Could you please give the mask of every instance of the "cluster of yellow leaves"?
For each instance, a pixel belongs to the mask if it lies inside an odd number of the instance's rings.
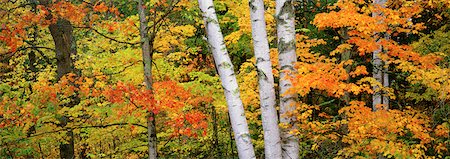
[[[369,108],[365,106],[364,102],[354,101],[350,102],[350,106],[342,108],[339,112],[345,116],[341,123],[348,127],[348,133],[343,136],[342,141],[349,144],[349,146],[339,151],[338,155],[345,158],[359,156],[358,155],[375,157],[381,155],[388,157],[405,158],[417,158],[426,157],[425,155],[426,147],[436,138],[432,137],[432,132],[430,124],[430,119],[425,115],[411,109],[403,110],[405,111],[393,110],[381,110],[374,112]],[[449,131],[449,127],[440,126],[440,131],[439,129],[435,136],[444,135],[449,135],[444,133]],[[441,151],[446,151],[445,149],[441,147]]]
[[[158,34],[155,40],[155,44],[154,45],[155,49],[161,52],[168,52],[174,50],[177,48],[182,50],[186,50],[187,49],[183,42],[185,39],[194,35],[196,30],[193,26],[189,25],[185,25],[183,26],[175,26],[171,27],[166,30],[161,30]]]
[[[245,114],[248,122],[250,126],[250,133],[255,136],[259,137],[252,141],[255,145],[255,148],[261,152],[264,148],[264,141],[261,133],[262,129],[262,122],[260,118],[261,114],[260,104],[259,97],[258,80],[256,68],[255,63],[257,61],[253,58],[243,63],[240,68],[239,73],[237,76],[241,97],[245,110]],[[252,128],[254,126],[257,128]]]
[[[251,33],[250,13],[249,8],[248,3],[245,3],[241,4],[240,2],[236,2],[231,4],[229,12],[237,17],[239,17],[237,22],[239,27],[239,30],[235,31],[230,34],[225,36],[224,40],[227,45],[234,44],[238,43],[239,39],[245,34],[250,35]]]
[[[334,131],[338,129],[341,125],[341,121],[330,122],[326,120],[328,120],[332,117],[323,112],[322,112],[317,115],[313,114],[321,111],[321,107],[316,105],[310,105],[303,103],[298,103],[295,110],[291,112],[286,113],[287,116],[295,117],[295,128],[290,133],[300,137],[301,140],[311,140],[315,142],[315,143],[319,143],[322,141],[327,140],[337,141],[341,135]],[[311,148],[314,150],[318,148],[317,144]]]
[[[437,99],[449,99],[450,87],[450,76],[447,76],[450,72],[449,68],[439,67],[439,64],[443,59],[446,55],[439,53],[431,53],[426,55],[422,55],[414,51],[413,51],[412,47],[408,46],[400,45],[402,46],[395,45],[392,41],[386,40],[387,41],[382,41],[383,45],[387,48],[388,52],[380,56],[383,60],[388,61],[389,64],[395,64],[397,70],[404,72],[408,72],[409,76],[405,79],[412,84],[419,84],[425,86],[429,89],[432,89]]]
[[[229,8],[229,14],[233,16],[238,18],[237,22],[239,29],[224,37],[224,39],[227,45],[234,44],[238,42],[242,35],[251,35],[251,27],[250,15],[249,0],[232,0],[230,1],[226,1],[222,2]],[[269,35],[276,35],[276,20],[274,16],[275,12],[275,2],[268,0],[264,0],[265,8],[265,12],[266,28]],[[228,17],[226,17],[220,22],[222,23],[231,22],[235,22]],[[276,36],[268,36],[269,42],[276,40]]]

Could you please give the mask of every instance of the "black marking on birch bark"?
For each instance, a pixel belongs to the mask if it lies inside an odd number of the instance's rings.
[[[206,18],[207,25],[209,25],[209,23],[218,24],[219,24],[216,19],[212,18],[208,16]]]
[[[296,99],[294,97],[290,97],[282,96],[280,100],[284,103],[288,102],[288,101]]]
[[[249,6],[252,12],[256,12],[257,8],[255,5],[252,4],[256,1],[254,0],[250,0],[249,2]]]
[[[223,84],[222,86],[224,90],[224,92],[229,92],[231,91],[227,90],[225,86]]]
[[[258,77],[263,80],[267,81],[268,79],[267,75],[263,72],[265,71],[260,70],[262,69],[257,68]]]
[[[294,67],[291,65],[283,65],[285,66],[281,66],[280,69],[281,70],[287,70],[294,71]]]
[[[291,40],[287,42],[285,42],[284,38],[280,38],[279,42],[278,43],[279,54],[283,54],[290,50],[295,50],[295,41],[293,40]]]
[[[281,8],[280,12],[276,16],[275,18],[280,22],[277,23],[284,24],[288,23],[283,18],[282,20],[281,15],[287,14],[289,15],[285,18],[288,19],[292,18],[296,15],[292,14],[294,13],[294,8],[291,6],[293,5],[291,0],[286,0],[282,7]]]
[[[287,83],[282,86],[286,87],[291,86],[291,84],[289,83]]]
[[[264,59],[265,58],[259,57],[256,59],[256,64],[259,64],[257,63],[268,61]]]
[[[293,5],[291,0],[286,0],[281,9],[280,14],[280,15],[287,14],[288,14],[288,17],[287,18],[289,19],[294,17],[293,12],[294,14],[294,9],[292,5]]]
[[[230,63],[226,62],[223,62],[218,65],[220,69],[220,67],[221,67],[225,69],[229,69],[233,67],[232,66]]]

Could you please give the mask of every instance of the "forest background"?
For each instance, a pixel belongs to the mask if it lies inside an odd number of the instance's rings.
[[[0,0],[0,158],[248,158],[448,158],[450,154],[450,68],[450,0],[394,0],[390,1],[348,0],[263,0],[198,0],[139,0],[133,1],[111,0]]]

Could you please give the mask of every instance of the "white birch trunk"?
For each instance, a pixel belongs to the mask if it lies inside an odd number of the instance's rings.
[[[256,158],[250,136],[242,102],[240,98],[240,93],[237,82],[232,63],[227,52],[227,51],[220,28],[212,0],[198,0],[200,8],[203,14],[203,18],[205,22],[205,26],[208,42],[211,48],[213,55],[214,60],[221,80],[225,95],[228,107],[230,119],[234,134],[236,142],[238,153],[240,159],[249,159]]]
[[[285,94],[286,91],[292,87],[292,83],[285,77],[292,75],[288,72],[294,72],[294,63],[296,62],[295,41],[295,18],[293,2],[292,0],[276,0],[276,10],[277,26],[278,48],[279,55],[280,75],[280,80],[279,84],[280,92],[280,122],[285,124],[292,125],[294,120],[292,117],[288,117],[283,114],[295,110],[295,96],[293,95]],[[299,153],[299,149],[298,140],[295,136],[289,133],[294,127],[288,129],[282,130],[281,136],[282,138],[282,151],[283,149],[282,157],[286,159],[294,159],[298,158]]]
[[[384,68],[384,62],[380,59],[379,55],[382,51],[382,47],[380,45],[379,49],[373,52],[373,78],[374,78],[384,86],[382,87],[389,87],[389,85],[388,68]],[[381,91],[379,87],[378,86],[374,86],[373,88],[374,92],[373,99],[373,105],[372,107],[374,112],[378,109],[376,105],[383,104],[385,109],[388,109],[389,105],[389,97],[388,97],[386,92]],[[375,5],[379,5],[383,7],[385,7],[386,0],[374,0],[373,4]],[[379,12],[375,12],[371,14],[374,17],[384,16]]]
[[[256,61],[256,65],[258,73],[259,90],[260,104],[262,115],[262,124],[264,132],[264,136],[265,158],[270,159],[281,159],[281,152],[280,133],[278,123],[277,111],[275,107],[276,103],[276,99],[274,87],[274,79],[272,71],[272,65],[270,60],[268,38],[267,40],[266,24],[264,16],[264,0],[250,0],[249,3],[252,26],[252,34],[254,50]]]

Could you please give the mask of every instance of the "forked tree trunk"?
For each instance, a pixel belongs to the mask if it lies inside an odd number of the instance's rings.
[[[151,40],[148,34],[148,22],[144,6],[143,0],[138,0],[138,5],[137,7],[139,15],[140,23],[140,31],[141,45],[143,61],[144,71],[144,80],[146,84],[146,89],[153,91],[152,83],[153,85],[152,76],[152,51]],[[149,159],[157,159],[157,140],[156,127],[155,116],[153,112],[149,111],[147,115],[147,127],[148,139]]]
[[[252,34],[254,50],[256,61],[256,65],[258,74],[259,90],[260,104],[261,110],[262,124],[264,132],[264,137],[265,157],[269,159],[277,159],[281,158],[281,152],[280,133],[278,123],[277,111],[275,107],[276,103],[276,99],[274,87],[274,79],[272,71],[272,65],[270,59],[268,42],[266,28],[266,24],[264,16],[264,0],[250,0],[249,4],[250,10],[251,19],[252,27]]]
[[[233,130],[237,147],[238,153],[240,159],[248,159],[255,158],[255,155],[249,132],[244,110],[242,102],[240,98],[240,93],[233,66],[227,51],[220,28],[212,0],[198,0],[200,8],[203,14],[203,18],[205,23],[205,26],[208,42],[211,48],[216,67],[221,80],[225,95],[228,107],[231,123]]]
[[[276,0],[276,10],[277,26],[278,48],[279,55],[280,75],[279,90],[280,88],[280,122],[292,126],[294,119],[285,115],[287,113],[291,112],[295,110],[295,95],[286,94],[286,91],[292,87],[292,83],[286,78],[292,74],[289,72],[294,72],[294,63],[296,62],[295,41],[295,16],[294,11],[293,0]],[[281,136],[282,138],[282,151],[283,149],[282,157],[286,159],[294,159],[298,158],[299,150],[298,139],[293,135],[289,132],[296,127],[290,127],[290,128],[282,130]]]
[[[382,87],[388,87],[389,85],[388,67],[384,67],[384,62],[380,59],[379,54],[383,51],[382,46],[378,46],[380,48],[373,52],[373,78],[374,78],[384,86]],[[385,109],[388,109],[389,105],[389,97],[388,97],[386,92],[381,91],[379,87],[377,86],[373,86],[374,91],[372,105],[373,111],[375,111],[378,109],[377,105],[383,104]],[[377,5],[384,7],[385,7],[386,0],[374,0],[373,4],[376,6]],[[374,17],[378,17],[383,16],[381,12],[373,12],[372,15]]]

